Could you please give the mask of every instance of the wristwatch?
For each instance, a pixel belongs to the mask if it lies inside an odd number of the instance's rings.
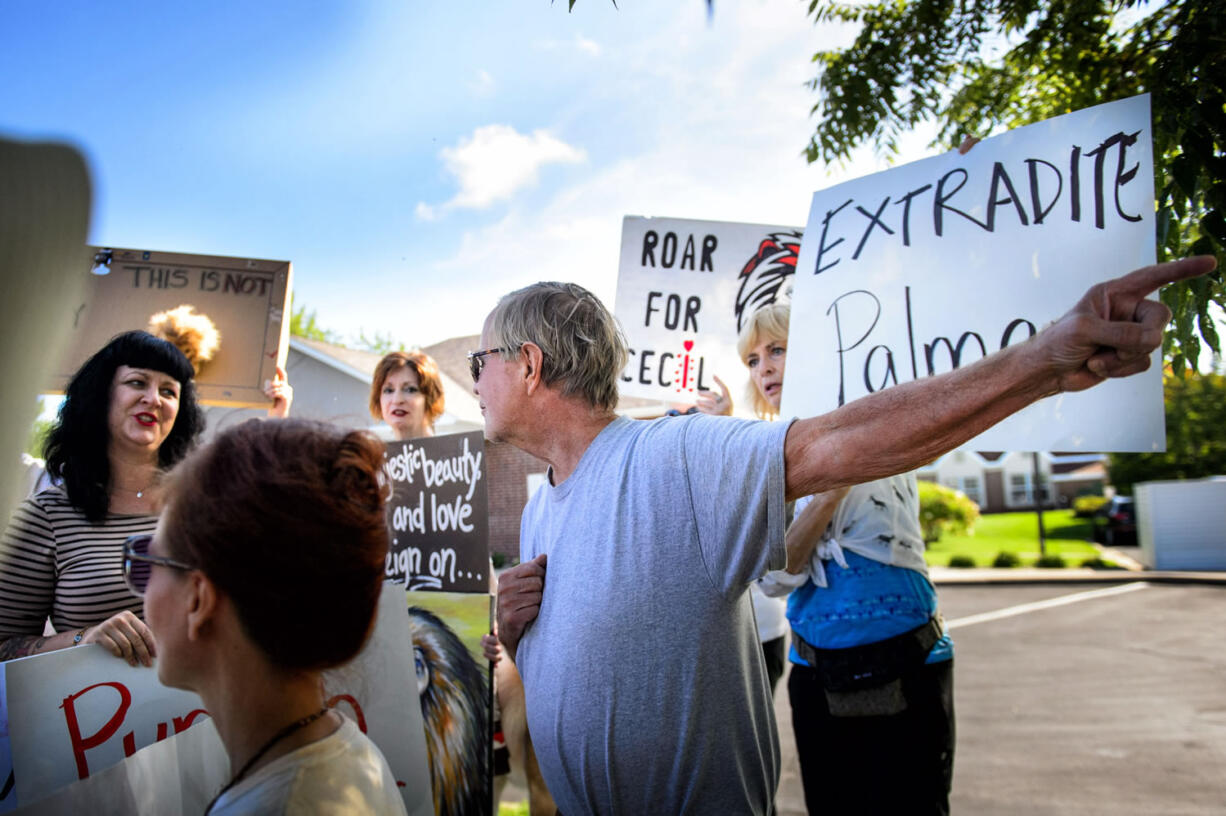
[[[73,639],[73,646],[78,645],[81,643],[83,636],[85,632],[88,627],[83,628],[77,632]]]

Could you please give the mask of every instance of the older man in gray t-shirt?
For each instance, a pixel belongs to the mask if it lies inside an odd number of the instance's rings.
[[[783,443],[787,423],[740,422],[700,415],[647,422],[618,418],[606,426],[587,449],[574,472],[558,486],[546,484],[531,499],[522,520],[521,556],[525,561],[547,553],[548,577],[539,617],[518,644],[517,665],[532,696],[528,711],[530,733],[545,779],[562,812],[649,813],[769,813],[779,775],[778,737],[747,584],[768,569],[784,565]]]
[[[820,417],[773,425],[703,417],[638,422],[616,418],[617,378],[627,362],[627,348],[615,320],[593,295],[574,284],[541,283],[505,296],[484,323],[481,349],[468,355],[489,439],[509,442],[550,463],[549,484],[535,495],[522,520],[521,551],[525,561],[501,576],[498,601],[499,638],[523,675],[529,724],[545,781],[563,813],[770,813],[779,772],[776,733],[746,586],[783,559],[783,501],[889,476],[927,463],[1039,398],[1146,370],[1171,312],[1146,296],[1163,283],[1207,273],[1216,263],[1205,256],[1149,267],[1094,287],[1064,317],[1029,340],[947,374],[889,388]]]

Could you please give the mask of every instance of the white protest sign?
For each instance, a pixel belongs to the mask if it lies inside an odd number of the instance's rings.
[[[198,696],[193,693],[164,687],[159,682],[154,668],[132,667],[95,643],[8,662],[6,676],[10,736],[18,804],[29,804],[56,789],[89,777],[92,773],[122,761],[144,746],[180,732],[207,715]]]
[[[1138,96],[1065,115],[984,140],[963,156],[954,151],[816,192],[797,266],[782,416],[813,416],[895,384],[951,370],[1025,338],[1066,312],[1090,286],[1155,261],[1152,137],[1148,96]],[[968,442],[963,448],[976,450],[1147,451],[1165,448],[1160,357],[1155,351],[1154,364],[1145,374],[1041,401]]]
[[[63,787],[16,811],[22,816],[59,816],[63,814],[123,814],[127,816],[199,816],[213,796],[230,778],[229,761],[212,720],[204,718],[192,728],[139,750],[131,757],[117,764],[91,773],[88,778]]]
[[[625,331],[631,350],[629,362],[621,377],[621,395],[691,403],[700,389],[719,389],[712,378],[717,374],[733,391],[734,402],[740,403],[740,391],[732,384],[748,382],[735,346],[743,321],[759,307],[784,296],[792,284],[801,232],[795,227],[630,216],[624,217],[615,313]]]
[[[139,751],[208,718],[196,694],[161,686],[154,668],[132,667],[93,644],[7,662],[5,675],[17,802],[23,806],[140,755]],[[357,722],[387,758],[409,813],[433,814],[427,761],[404,588],[386,582],[380,600],[376,625],[369,642],[353,662],[324,674],[329,703]],[[108,774],[109,783],[91,783],[99,802],[128,801],[134,771]],[[184,783],[184,790],[198,788],[209,795],[202,801],[182,801],[183,812],[200,813],[218,787]],[[174,803],[152,802],[148,813],[166,813]],[[178,773],[186,778],[198,772],[195,765],[180,767]],[[164,768],[165,755],[140,760]],[[180,750],[174,745],[166,745],[164,751]]]

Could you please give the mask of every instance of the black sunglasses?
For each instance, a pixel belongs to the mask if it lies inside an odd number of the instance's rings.
[[[150,555],[149,550],[153,536],[149,534],[138,534],[126,538],[123,549],[123,577],[129,589],[137,596],[144,597],[154,565],[187,571],[195,569],[192,565],[173,559]]]
[[[478,382],[484,366],[484,357],[490,354],[502,352],[506,350],[502,348],[491,348],[478,351],[469,352],[467,355],[471,375],[474,383]]]

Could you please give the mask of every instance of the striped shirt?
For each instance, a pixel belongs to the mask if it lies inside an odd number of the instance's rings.
[[[143,601],[131,593],[123,580],[122,553],[124,540],[135,533],[153,533],[158,519],[154,516],[108,514],[104,520],[93,524],[70,503],[62,488],[56,486],[24,501],[14,512],[0,543],[0,639],[41,634],[48,616],[57,633],[95,625],[126,609],[143,618]]]

